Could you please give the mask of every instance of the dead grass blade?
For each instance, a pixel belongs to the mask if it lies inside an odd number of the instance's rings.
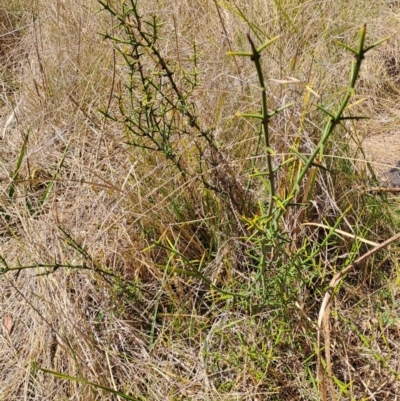
[[[9,334],[10,336],[13,326],[14,326],[14,322],[11,314],[7,314],[3,319],[3,326],[8,336]]]
[[[349,273],[360,264],[368,259],[376,253],[400,238],[400,233],[398,233],[369,251],[360,257],[354,262],[333,277],[325,294],[320,309],[318,319],[318,327],[317,344],[318,356],[317,375],[320,387],[320,395],[323,401],[327,400],[327,384],[329,387],[331,392],[331,396],[335,399],[333,382],[332,377],[332,365],[330,353],[330,328],[329,324],[330,304],[333,294],[337,285],[344,276]],[[322,359],[322,337],[324,341],[324,351],[325,355],[326,371],[324,369]]]

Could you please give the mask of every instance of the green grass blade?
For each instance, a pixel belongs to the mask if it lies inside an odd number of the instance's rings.
[[[69,143],[68,143],[65,150],[62,158],[58,166],[56,171],[53,176],[50,182],[47,186],[45,191],[41,197],[40,200],[40,205],[43,206],[46,202],[50,194],[59,173],[64,163],[67,153],[69,149]]]
[[[29,130],[24,139],[23,145],[22,145],[19,157],[17,161],[16,168],[13,175],[12,180],[8,193],[9,198],[12,198],[15,192],[16,187],[14,182],[19,179],[18,178],[18,174],[22,164],[24,157],[28,140],[29,138]]]
[[[274,2],[276,6],[283,16],[285,18],[296,33],[296,34],[300,34],[299,33],[298,29],[293,21],[286,12],[283,8],[280,0],[274,0]]]
[[[41,371],[52,375],[58,378],[65,380],[76,382],[94,387],[115,395],[127,400],[134,401],[141,401],[144,399],[135,398],[106,386],[88,381],[86,379],[70,376],[59,372],[38,367],[40,368],[36,368]]]

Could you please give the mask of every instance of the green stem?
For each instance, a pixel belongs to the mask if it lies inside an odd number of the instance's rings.
[[[264,137],[266,152],[268,171],[268,175],[270,191],[270,198],[269,202],[267,215],[271,216],[273,208],[274,199],[275,193],[275,180],[272,162],[270,142],[269,133],[269,119],[270,117],[268,113],[267,102],[267,98],[264,78],[261,65],[261,51],[256,48],[250,36],[247,36],[251,46],[252,52],[251,58],[255,65],[259,82],[260,88],[262,92],[262,108],[261,117],[262,132]]]
[[[344,111],[347,106],[350,99],[353,96],[356,83],[359,76],[359,72],[366,52],[370,48],[364,49],[364,43],[366,31],[366,26],[364,25],[361,30],[360,35],[359,48],[357,52],[355,52],[356,60],[352,62],[350,82],[346,94],[341,103],[338,111],[334,114],[329,113],[329,119],[326,125],[322,136],[318,144],[297,177],[296,182],[288,196],[283,203],[284,207],[279,210],[278,217],[281,217],[285,212],[286,208],[299,191],[300,185],[309,170],[314,162],[317,156],[322,150],[337,125],[341,122]]]

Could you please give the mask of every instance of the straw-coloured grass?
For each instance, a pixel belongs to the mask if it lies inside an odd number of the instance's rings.
[[[370,189],[380,184],[374,176],[374,162],[393,166],[397,161],[388,148],[367,142],[372,134],[380,139],[397,131],[399,115],[398,38],[399,9],[394,1],[310,2],[278,1],[226,2],[209,0],[164,2],[138,1],[139,26],[133,13],[124,12],[120,1],[57,2],[12,0],[0,6],[1,101],[0,126],[0,252],[2,272],[0,279],[0,400],[129,400],[308,400],[393,399],[398,392],[398,274],[396,242],[374,254],[367,253],[396,232],[396,199]],[[370,118],[341,120],[311,160],[329,118],[317,105],[336,113],[347,93],[352,56],[338,41],[357,49],[363,24],[367,26],[364,48],[388,36],[392,38],[367,52],[343,117],[365,116]],[[160,23],[160,34],[153,44],[136,48],[133,43],[149,26],[153,14]],[[335,277],[323,333],[318,321],[322,301]],[[278,35],[278,39],[260,51],[261,70],[257,73],[257,48]],[[340,272],[364,255],[369,257],[343,277]],[[260,71],[266,87],[267,103],[261,101]],[[252,52],[251,43],[256,44],[251,56],[240,57],[237,52]],[[140,127],[133,125],[138,114],[142,120]],[[264,113],[283,108],[270,118]]]

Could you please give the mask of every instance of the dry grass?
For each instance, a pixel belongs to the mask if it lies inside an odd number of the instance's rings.
[[[296,288],[297,300],[273,299],[259,307],[255,277],[244,236],[248,235],[244,222],[233,206],[204,189],[196,176],[183,182],[177,171],[158,154],[129,147],[121,125],[104,118],[99,109],[119,110],[114,96],[124,79],[126,68],[113,50],[113,44],[100,36],[115,23],[95,0],[81,1],[0,1],[0,54],[5,61],[1,67],[0,168],[1,185],[0,256],[14,270],[0,276],[1,327],[0,336],[0,400],[115,400],[123,398],[85,383],[89,380],[143,400],[319,400],[316,372],[316,325],[320,303],[330,277],[369,248],[347,238],[327,247],[312,266],[304,266],[304,283],[288,282]],[[349,56],[333,40],[355,44],[361,24],[367,23],[369,43],[391,34],[393,39],[368,55],[352,111],[372,118],[343,126],[329,145],[325,162],[333,174],[320,172],[310,222],[333,224],[351,203],[353,209],[342,222],[341,229],[376,242],[384,241],[396,228],[395,215],[378,195],[358,193],[357,186],[370,184],[362,151],[370,157],[378,148],[368,137],[394,135],[399,125],[399,39],[397,35],[400,11],[396,2],[366,1],[289,1],[215,2],[211,0],[163,2],[149,0],[138,2],[144,13],[157,13],[164,22],[161,50],[179,71],[189,67],[195,41],[199,55],[200,84],[193,96],[204,126],[212,126],[224,157],[224,168],[241,188],[247,186],[253,160],[263,160],[256,152],[257,123],[234,117],[237,111],[251,112],[259,107],[257,78],[250,60],[225,56],[228,51],[248,49],[246,16],[262,40],[281,34],[280,40],[266,52],[264,61],[272,107],[291,102],[296,103],[270,123],[277,163],[287,157],[297,140],[304,155],[310,152],[320,134],[322,115],[314,106],[320,100],[334,108],[348,83]],[[393,245],[389,252],[381,254],[344,280],[333,301],[330,340],[335,388],[326,399],[389,400],[399,394],[399,329],[397,248]],[[197,278],[177,273],[178,263],[167,250],[151,246],[161,238],[165,246],[170,240],[190,261],[205,259],[202,273],[216,288],[251,294],[251,301],[233,300]],[[298,209],[285,223],[293,248],[301,248],[303,239],[319,244],[326,231],[314,226],[301,226],[305,214]],[[190,140],[180,145],[189,170],[195,163]],[[390,165],[396,161],[385,143],[376,161]],[[266,197],[255,180],[249,183],[254,204]],[[64,380],[42,371],[40,367],[80,379],[80,381]],[[21,167],[12,182],[23,144],[29,133]],[[281,176],[282,187],[290,178]],[[10,198],[10,186],[16,189]]]

